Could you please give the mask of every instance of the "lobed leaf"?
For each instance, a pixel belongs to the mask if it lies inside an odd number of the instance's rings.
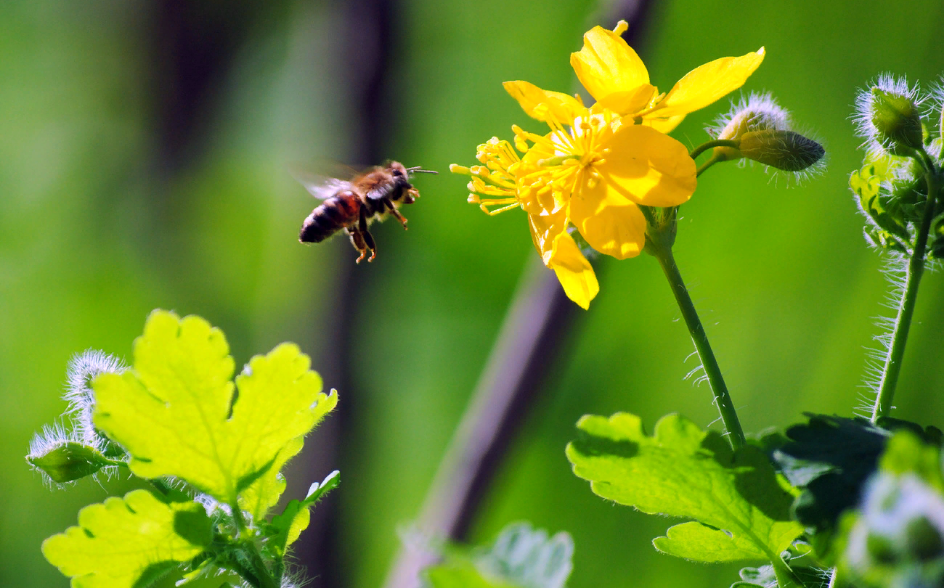
[[[256,517],[263,516],[285,488],[278,474],[279,468],[301,449],[302,439],[335,405],[338,397],[321,393],[321,377],[309,369],[310,361],[294,344],[281,344],[267,355],[253,357],[244,373],[231,382],[234,366],[224,334],[201,318],[192,316],[181,319],[171,312],[156,310],[148,317],[143,335],[134,342],[134,366],[123,374],[102,374],[93,381],[97,402],[94,425],[128,450],[132,472],[147,479],[174,475],[219,500],[232,505],[242,493],[241,506]]]
[[[490,548],[462,549],[452,549],[445,553],[445,563],[425,569],[425,574],[430,584],[435,588],[563,588],[573,569],[572,561],[574,550],[573,540],[567,532],[559,532],[552,536],[542,529],[534,529],[527,521],[507,525],[499,534]]]
[[[200,505],[192,502],[162,502],[146,490],[134,490],[121,499],[115,497],[107,499],[104,503],[87,506],[79,512],[79,525],[46,539],[42,546],[43,555],[66,576],[72,577],[71,586],[75,588],[141,588],[202,552],[211,543],[211,522]]]
[[[310,522],[310,508],[328,492],[337,487],[340,481],[339,473],[336,469],[324,479],[320,484],[316,482],[312,484],[305,499],[290,501],[281,514],[274,516],[271,522],[271,526],[275,533],[270,542],[277,550],[278,554],[284,554],[286,549],[297,540],[300,535],[308,526]]]
[[[698,521],[671,528],[667,537],[656,539],[655,546],[661,551],[698,561],[735,561],[759,559],[777,560],[804,529],[790,518],[789,510],[792,498],[778,483],[775,472],[764,454],[757,447],[747,446],[734,453],[719,433],[703,431],[690,421],[678,415],[669,415],[659,420],[651,437],[644,433],[639,416],[618,412],[608,419],[600,416],[585,416],[578,423],[579,436],[566,450],[576,475],[591,482],[591,488],[596,494],[647,513],[689,518]]]

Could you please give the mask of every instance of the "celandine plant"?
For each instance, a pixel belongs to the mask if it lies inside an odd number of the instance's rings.
[[[933,101],[905,83],[886,76],[859,96],[859,130],[869,145],[865,165],[850,181],[867,220],[866,237],[873,246],[884,250],[901,273],[899,312],[889,325],[870,419],[809,415],[809,421],[759,439],[745,436],[703,327],[673,257],[678,207],[693,196],[700,174],[724,161],[754,161],[800,178],[819,169],[825,153],[821,145],[793,129],[788,113],[769,95],[753,95],[740,101],[710,132],[713,138],[690,152],[668,134],[687,113],[706,106],[741,86],[763,60],[764,50],[734,58],[722,58],[693,70],[664,95],[650,84],[647,69],[619,35],[627,26],[622,21],[612,32],[597,26],[584,35],[584,47],[570,58],[577,77],[597,102],[587,107],[578,97],[542,90],[526,82],[506,82],[505,87],[531,117],[549,124],[549,134],[530,133],[514,126],[514,145],[495,137],[478,147],[478,166],[453,165],[451,171],[471,176],[469,200],[491,215],[521,207],[526,213],[533,241],[546,266],[555,271],[567,296],[585,309],[600,290],[588,257],[600,252],[623,260],[645,251],[660,263],[690,332],[724,426],[724,433],[706,431],[677,413],[661,418],[649,436],[637,415],[585,416],[578,423],[578,436],[565,450],[576,475],[589,481],[595,494],[645,512],[688,519],[653,541],[657,551],[698,562],[757,562],[761,567],[745,568],[737,585],[786,586],[944,586],[944,493],[939,430],[889,418],[920,279],[928,263],[944,254],[944,210],[941,165],[944,90],[937,88]]]
[[[44,556],[70,578],[75,588],[142,588],[173,574],[179,585],[278,588],[298,585],[285,568],[285,553],[309,523],[309,507],[340,482],[337,471],[312,486],[304,500],[291,500],[281,513],[268,516],[286,487],[280,469],[302,449],[303,439],[337,404],[337,393],[323,394],[320,376],[309,369],[310,361],[294,344],[281,344],[266,355],[254,357],[233,381],[234,364],[224,334],[197,316],[179,318],[168,311],[155,311],[148,317],[143,335],[134,342],[134,364],[129,368],[102,352],[85,352],[70,365],[66,423],[49,427],[33,441],[27,460],[53,484],[67,484],[83,477],[128,472],[151,483],[152,490],[138,490],[81,509],[77,525],[47,539],[42,546]]]
[[[865,219],[867,242],[884,252],[902,280],[895,283],[898,311],[882,337],[871,418],[809,415],[807,422],[758,438],[745,436],[719,367],[673,255],[679,206],[693,196],[700,175],[719,162],[751,161],[800,177],[820,167],[824,148],[792,127],[789,115],[768,95],[749,95],[717,122],[710,140],[690,152],[667,134],[690,112],[708,106],[742,85],[763,60],[764,50],[710,62],[690,72],[667,93],[659,94],[638,56],[621,38],[623,21],[612,31],[592,28],[570,63],[595,104],[517,80],[504,86],[530,116],[549,125],[544,135],[514,127],[514,144],[494,138],[479,146],[477,167],[451,166],[454,172],[471,176],[469,199],[491,215],[518,208],[525,210],[534,245],[571,300],[587,309],[600,288],[588,257],[600,252],[623,260],[647,252],[661,265],[690,332],[724,426],[724,433],[707,431],[677,413],[662,417],[648,435],[639,417],[628,413],[583,417],[566,452],[575,472],[600,496],[644,512],[687,519],[653,541],[656,550],[696,562],[748,562],[735,585],[773,587],[936,587],[944,585],[944,478],[941,430],[889,417],[923,272],[944,255],[944,178],[942,172],[944,87],[927,96],[904,81],[885,76],[860,94],[858,121],[868,149],[864,164],[849,180]],[[234,365],[223,334],[203,320],[155,310],[136,342],[131,367],[96,351],[79,356],[70,367],[69,411],[34,440],[27,460],[55,485],[127,470],[153,486],[82,509],[77,526],[44,541],[42,553],[80,588],[143,588],[171,574],[180,586],[279,588],[299,585],[286,571],[285,553],[309,523],[309,507],[339,482],[336,471],[278,514],[270,513],[286,486],[279,470],[302,449],[303,437],[336,405],[337,395],[321,393],[321,380],[295,345],[286,344],[253,359],[233,382]],[[521,523],[506,528],[489,548],[469,550],[445,545],[443,565],[427,569],[425,579],[436,588],[488,587],[563,588],[572,569],[573,542],[565,532],[553,535]]]

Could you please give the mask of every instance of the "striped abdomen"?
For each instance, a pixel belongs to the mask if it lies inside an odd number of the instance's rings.
[[[299,240],[303,242],[317,243],[326,239],[339,230],[357,224],[359,219],[359,209],[361,205],[359,198],[352,192],[348,191],[327,199],[306,218],[300,231]]]

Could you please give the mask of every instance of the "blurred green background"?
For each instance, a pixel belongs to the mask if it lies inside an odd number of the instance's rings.
[[[6,0],[0,11],[0,586],[67,586],[67,582],[39,553],[42,539],[75,523],[79,507],[128,490],[127,481],[84,482],[51,492],[23,461],[31,435],[65,408],[60,398],[69,357],[91,347],[127,358],[148,312],[156,306],[204,316],[226,332],[238,364],[286,339],[298,342],[340,395],[343,410],[312,437],[289,475],[292,498],[336,467],[344,483],[320,511],[300,561],[311,563],[315,586],[380,587],[398,543],[397,528],[413,518],[477,378],[523,270],[536,256],[520,211],[490,219],[465,202],[465,180],[447,173],[416,179],[423,199],[407,209],[409,233],[389,222],[373,231],[381,248],[376,263],[353,266],[354,252],[343,238],[308,248],[296,242],[299,225],[315,203],[286,171],[292,163],[323,160],[375,163],[387,157],[445,172],[450,162],[472,163],[476,145],[494,135],[510,138],[511,123],[542,132],[503,91],[501,81],[520,78],[560,92],[575,89],[568,54],[580,48],[582,33],[595,23],[612,27],[620,6],[575,2],[403,0],[343,2],[89,1]],[[767,58],[743,90],[772,92],[829,150],[826,173],[794,187],[757,167],[718,166],[702,177],[696,196],[683,209],[676,251],[747,431],[795,423],[804,411],[847,415],[864,400],[863,370],[888,290],[879,255],[866,248],[846,178],[862,159],[849,117],[856,89],[886,70],[927,84],[940,78],[944,9],[939,1],[748,3],[672,0],[650,5],[636,46],[662,91],[691,69],[712,59],[767,47]],[[643,258],[600,262],[601,294],[574,322],[561,354],[487,496],[471,535],[484,542],[510,521],[525,519],[552,531],[569,530],[577,544],[571,586],[726,586],[736,579],[736,567],[694,565],[659,555],[649,544],[671,524],[604,501],[571,474],[563,450],[581,414],[635,411],[651,426],[662,414],[677,411],[708,427],[717,417],[708,388],[682,379],[697,363],[687,334],[656,262]],[[940,426],[944,421],[943,276],[936,272],[923,282],[894,415]],[[689,117],[673,135],[689,146],[707,139],[702,127],[728,108],[726,100]]]

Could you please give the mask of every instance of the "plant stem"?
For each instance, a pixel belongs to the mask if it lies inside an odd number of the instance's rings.
[[[696,177],[699,177],[700,175],[714,164],[724,160],[723,156],[719,155],[718,153],[714,153],[710,158],[697,168],[696,173]]]
[[[693,159],[697,158],[700,154],[709,149],[716,147],[730,147],[735,149],[739,148],[740,143],[737,141],[720,139],[706,142],[696,148],[690,152],[690,157]]]
[[[647,250],[655,256],[664,272],[681,311],[703,366],[724,426],[729,436],[729,441],[735,450],[744,445],[745,437],[722,375],[702,324],[676,264],[670,246],[660,246],[651,240],[647,245]]]
[[[234,500],[230,506],[239,534],[240,544],[245,548],[245,552],[249,558],[258,588],[280,588],[281,583],[278,578],[273,578],[255,544],[250,537],[246,537],[248,528],[238,503]],[[253,583],[251,579],[240,573],[248,582]]]
[[[932,221],[935,215],[935,204],[940,186],[935,167],[925,153],[922,163],[927,167],[926,176],[928,194],[921,225],[916,236],[915,246],[907,267],[905,283],[892,337],[885,363],[879,390],[875,403],[871,420],[874,423],[890,413],[906,344],[913,316],[920,281],[924,271],[926,247]]]

